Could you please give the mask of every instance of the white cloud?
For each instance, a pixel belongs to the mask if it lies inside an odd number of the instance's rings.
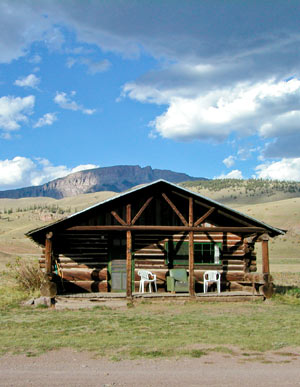
[[[88,73],[92,75],[103,72],[107,71],[110,67],[111,63],[106,59],[96,62],[90,59],[91,58],[86,58],[82,57],[78,58],[69,57],[67,60],[66,65],[68,68],[72,68],[76,63],[78,63],[82,65],[86,65],[88,69]]]
[[[64,92],[56,92],[56,95],[54,99],[54,102],[58,104],[61,108],[69,110],[78,111],[80,111],[85,114],[89,115],[94,114],[96,110],[94,109],[87,109],[80,105],[76,102],[71,99],[71,97],[75,97],[76,93],[75,91],[72,91],[69,96]]]
[[[24,157],[16,157],[11,160],[6,160],[0,161],[0,186],[2,189],[6,187],[13,187],[20,182],[27,181],[27,174],[30,174],[32,170],[35,166],[32,160],[28,159]]]
[[[42,61],[42,57],[38,54],[36,54],[34,55],[27,60],[31,63],[36,64],[37,64],[41,62]]]
[[[140,101],[168,105],[167,110],[150,123],[158,134],[166,138],[185,140],[197,139],[205,140],[209,139],[218,142],[223,141],[230,133],[235,132],[242,136],[258,134],[264,137],[279,135],[283,128],[287,128],[285,134],[299,130],[298,124],[300,116],[300,110],[295,113],[294,108],[300,104],[300,81],[293,79],[286,82],[271,80],[254,84],[246,83],[241,83],[224,88],[216,88],[212,90],[201,89],[195,90],[193,86],[189,89],[180,88],[176,89],[161,86],[159,90],[156,84],[152,86],[147,80],[146,84],[141,81],[135,83],[131,82],[123,87],[123,98],[126,94],[131,98]],[[271,129],[277,123],[276,130]]]
[[[28,121],[28,117],[32,112],[35,102],[35,97],[31,95],[23,98],[19,97],[5,96],[0,98],[0,127],[6,131],[11,131],[19,129],[21,123],[25,123]]]
[[[264,163],[259,165],[255,168],[256,172],[256,178],[277,180],[300,181],[300,158],[296,158],[290,159],[283,158],[282,160],[278,161]]]
[[[79,172],[85,170],[94,169],[99,167],[99,166],[92,164],[86,164],[84,165],[80,165],[76,167],[72,168],[71,173]]]
[[[92,164],[80,165],[73,168],[68,168],[64,165],[54,166],[48,159],[34,159],[18,156],[10,160],[0,160],[0,189],[3,190],[18,188],[28,186],[39,185],[57,178],[63,177],[71,173],[89,169],[97,168],[99,166]]]
[[[233,166],[235,162],[236,157],[231,155],[229,156],[223,160],[223,162],[227,168],[229,168]]]
[[[213,178],[216,179],[243,179],[242,172],[239,170],[232,170],[232,171],[226,174],[221,174],[220,176],[216,177]]]
[[[52,125],[57,119],[56,113],[45,113],[43,117],[39,118],[39,119],[35,125],[34,123],[34,126],[35,128],[40,127],[47,125]]]
[[[40,78],[33,74],[31,74],[26,77],[21,78],[15,81],[14,84],[21,87],[26,87],[35,88],[35,90],[40,82]]]

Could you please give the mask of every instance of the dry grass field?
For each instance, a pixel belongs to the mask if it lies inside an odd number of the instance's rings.
[[[25,237],[25,233],[31,230],[52,222],[88,207],[116,195],[114,192],[99,192],[58,200],[42,197],[34,198],[12,199],[0,199],[0,270],[4,268],[7,263],[19,256],[22,257],[34,258],[40,255],[40,249],[32,243],[29,239]]]

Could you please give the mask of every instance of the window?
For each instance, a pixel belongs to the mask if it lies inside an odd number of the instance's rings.
[[[211,264],[220,264],[221,249],[222,245],[221,243],[215,243],[211,242],[199,243],[195,242],[194,245],[194,265]],[[189,261],[189,243],[184,241],[175,242],[169,239],[165,246],[167,254],[166,264],[175,265],[188,265]]]

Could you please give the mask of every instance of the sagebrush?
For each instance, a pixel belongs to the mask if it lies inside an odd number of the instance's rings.
[[[10,276],[15,278],[19,286],[23,289],[28,291],[32,291],[40,289],[41,284],[43,283],[45,278],[44,274],[41,270],[37,261],[28,260],[17,258],[14,263],[7,264],[8,272]]]

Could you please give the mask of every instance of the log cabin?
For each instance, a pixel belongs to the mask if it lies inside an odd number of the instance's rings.
[[[188,274],[188,289],[190,297],[203,291],[203,274],[207,269],[220,271],[222,291],[250,289],[270,295],[272,291],[272,280],[270,275],[268,242],[270,238],[282,235],[285,231],[274,227],[194,192],[163,180],[159,180],[113,197],[51,224],[31,231],[25,234],[44,249],[39,265],[57,286],[60,293],[89,292],[124,292],[129,299],[139,288],[138,270],[147,269],[157,276],[158,292],[167,292],[166,281],[170,269],[177,268],[185,269]],[[257,268],[255,246],[258,242],[262,244],[262,273],[257,273]]]

